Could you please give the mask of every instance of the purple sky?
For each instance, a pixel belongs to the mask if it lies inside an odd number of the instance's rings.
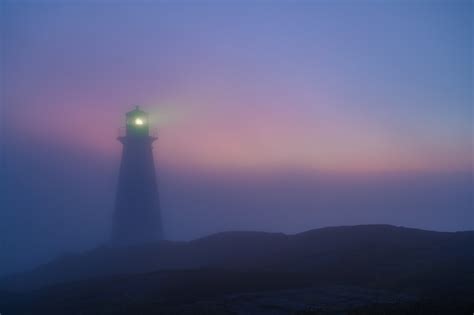
[[[121,147],[115,139],[125,112],[137,103],[150,112],[161,137],[155,150],[166,231],[171,239],[189,239],[216,231],[242,229],[294,232],[321,226],[368,223],[388,223],[440,230],[474,229],[472,194],[472,133],[473,14],[472,1],[315,1],[311,2],[191,1],[184,2],[161,1],[1,1],[2,142],[4,198],[0,222],[2,240],[9,251],[6,270],[21,268],[66,250],[90,247],[107,238]]]

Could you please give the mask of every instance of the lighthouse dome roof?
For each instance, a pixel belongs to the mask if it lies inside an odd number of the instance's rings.
[[[136,107],[132,110],[126,113],[126,116],[144,116],[148,115],[145,111],[141,110],[139,106],[137,104]]]

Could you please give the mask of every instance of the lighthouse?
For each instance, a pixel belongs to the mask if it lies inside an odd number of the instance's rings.
[[[150,135],[149,115],[137,106],[134,110],[126,113],[126,126],[124,132],[118,138],[122,145],[122,156],[119,173],[114,212],[112,234],[112,243],[116,245],[124,245],[142,243],[163,239],[163,234],[159,201],[152,146],[157,137]]]

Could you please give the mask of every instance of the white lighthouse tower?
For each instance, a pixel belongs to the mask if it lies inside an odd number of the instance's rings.
[[[120,167],[113,222],[112,242],[117,245],[122,245],[148,242],[163,239],[163,234],[159,201],[152,147],[153,143],[157,138],[150,135],[149,115],[138,107],[126,114],[126,123],[125,134],[117,139],[123,144],[122,158]]]

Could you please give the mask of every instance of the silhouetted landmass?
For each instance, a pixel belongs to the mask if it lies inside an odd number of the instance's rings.
[[[189,242],[162,241],[139,246],[117,248],[104,246],[81,254],[66,256],[28,272],[4,278],[0,283],[5,292],[0,292],[0,308],[12,314],[46,313],[51,314],[342,314],[437,314],[440,309],[445,314],[472,314],[474,297],[474,232],[436,232],[383,225],[358,226],[324,228],[293,235],[257,232],[223,232]]]

